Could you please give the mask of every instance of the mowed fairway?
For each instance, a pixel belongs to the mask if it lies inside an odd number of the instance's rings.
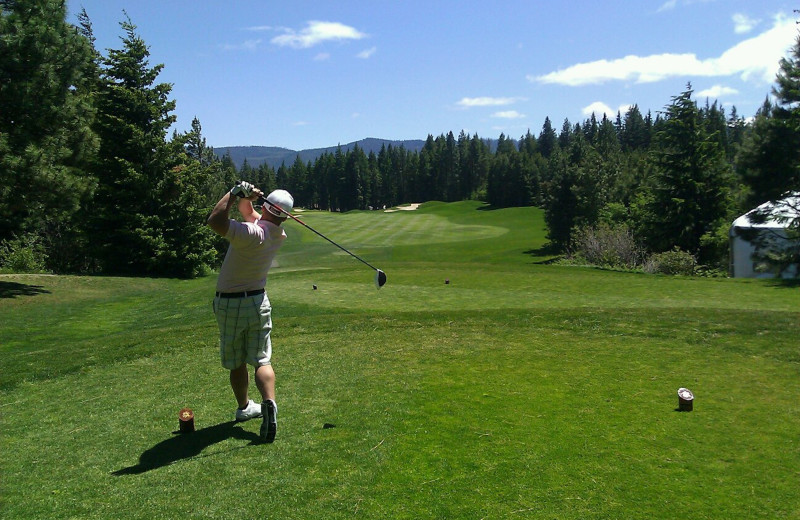
[[[477,203],[426,203],[417,211],[332,213],[303,212],[305,222],[385,271],[389,281],[379,292],[372,283],[373,271],[294,222],[286,223],[289,239],[267,284],[274,311],[273,361],[278,377],[278,437],[273,445],[258,444],[259,420],[233,424],[234,403],[225,371],[218,365],[217,331],[210,305],[216,279],[177,280],[0,275],[0,439],[2,443],[1,518],[222,518],[659,519],[800,518],[800,285],[773,281],[665,277],[545,264],[542,211],[532,208],[490,210]],[[179,410],[187,405],[195,412],[196,433],[177,436]],[[686,386],[696,393],[693,413],[677,413],[677,389]]]

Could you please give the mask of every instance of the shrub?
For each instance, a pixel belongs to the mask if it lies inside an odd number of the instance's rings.
[[[574,258],[582,258],[592,265],[621,268],[635,268],[641,265],[645,255],[644,251],[637,243],[628,227],[623,224],[612,226],[604,224],[598,226],[579,229],[573,233],[573,244],[570,256]]]
[[[691,253],[680,250],[677,246],[671,251],[651,255],[645,263],[643,270],[648,273],[653,274],[684,275],[693,275],[697,264],[696,258]]]
[[[0,242],[0,266],[4,270],[19,273],[44,272],[47,259],[47,255],[39,237],[34,234],[27,234],[22,236]]]

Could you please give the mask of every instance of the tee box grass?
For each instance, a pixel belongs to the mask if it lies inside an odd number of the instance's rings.
[[[258,443],[259,421],[233,423],[234,400],[217,354],[217,330],[211,308],[215,276],[194,280],[24,275],[0,276],[0,439],[2,443],[2,518],[552,518],[557,519],[800,518],[799,377],[800,287],[779,281],[688,278],[548,265],[542,212],[533,208],[491,209],[476,203],[431,203],[414,211],[329,213],[303,212],[302,220],[388,273],[388,284],[376,292],[369,269],[298,225],[285,224],[289,238],[266,285],[274,310],[273,342],[279,407],[277,440],[271,446]],[[178,411],[185,406],[195,411],[195,433],[178,435]],[[694,412],[677,412],[679,387],[688,387],[695,393]]]

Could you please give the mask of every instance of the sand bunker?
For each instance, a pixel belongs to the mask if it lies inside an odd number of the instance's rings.
[[[395,208],[389,209],[384,210],[384,212],[394,212],[399,210],[404,211],[412,211],[418,209],[418,207],[422,204],[420,203],[414,203],[403,206],[399,206]]]

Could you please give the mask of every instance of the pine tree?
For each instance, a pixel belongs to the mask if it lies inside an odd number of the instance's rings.
[[[95,180],[87,171],[89,162],[97,149],[98,140],[91,127],[96,113],[94,94],[96,79],[91,42],[66,21],[65,3],[58,0],[18,0],[0,2],[0,153],[0,241],[28,233],[43,241],[52,256],[50,267],[59,270],[77,269],[76,256],[83,257],[80,250],[81,238],[74,228],[74,221],[81,206],[91,195]]]
[[[750,207],[769,200],[780,213],[795,214],[800,210],[796,201],[796,194],[800,192],[800,35],[798,35],[788,57],[780,60],[780,68],[772,92],[775,98],[775,105],[767,99],[756,117],[754,124],[743,140],[739,155],[739,172],[750,191],[748,202]],[[792,245],[788,247],[786,242],[776,240],[773,234],[762,234],[753,240],[759,251],[756,257],[770,265],[778,273],[789,265],[800,265],[800,217],[782,219],[787,230],[786,235]],[[752,218],[757,221],[766,219],[768,214],[756,212]]]
[[[486,186],[491,156],[487,144],[475,134],[469,141],[467,153],[462,158],[462,174],[463,192],[465,196],[486,199]]]
[[[620,140],[623,150],[628,151],[644,149],[649,147],[650,143],[650,130],[637,105],[633,105],[626,113],[624,119],[623,128],[620,136]]]
[[[182,161],[166,140],[167,131],[175,121],[175,102],[168,99],[171,89],[171,84],[155,82],[164,65],[148,66],[149,49],[136,32],[136,27],[128,18],[120,24],[125,34],[122,49],[109,49],[107,57],[102,60],[103,69],[96,129],[101,140],[96,169],[99,183],[93,206],[92,232],[97,236],[97,255],[105,272],[125,274],[162,274],[164,267],[163,257],[175,248],[164,235],[164,204],[174,203],[174,196],[164,200],[165,179]],[[178,184],[168,190],[180,189]]]
[[[686,91],[673,98],[672,104],[667,107],[666,116],[657,135],[657,147],[654,151],[654,163],[657,169],[657,185],[653,193],[647,219],[647,241],[653,250],[666,251],[676,247],[696,255],[701,254],[701,238],[708,233],[713,233],[723,220],[729,216],[730,198],[729,188],[730,174],[724,152],[716,136],[709,134],[696,104],[692,100],[692,88],[689,84]]]
[[[558,146],[558,142],[555,130],[553,129],[549,117],[546,117],[541,131],[538,138],[539,149],[544,158],[549,158]]]
[[[449,202],[460,200],[460,195],[459,191],[460,181],[459,175],[460,169],[460,159],[456,140],[452,131],[446,135],[443,143],[440,156],[439,171],[439,189],[442,196],[442,200]]]
[[[757,115],[752,127],[745,137],[737,159],[739,173],[750,191],[746,204],[751,208],[769,200],[777,200],[790,191],[800,191],[800,34],[798,36],[788,58],[782,58],[773,91],[775,98],[774,105],[768,99]]]

